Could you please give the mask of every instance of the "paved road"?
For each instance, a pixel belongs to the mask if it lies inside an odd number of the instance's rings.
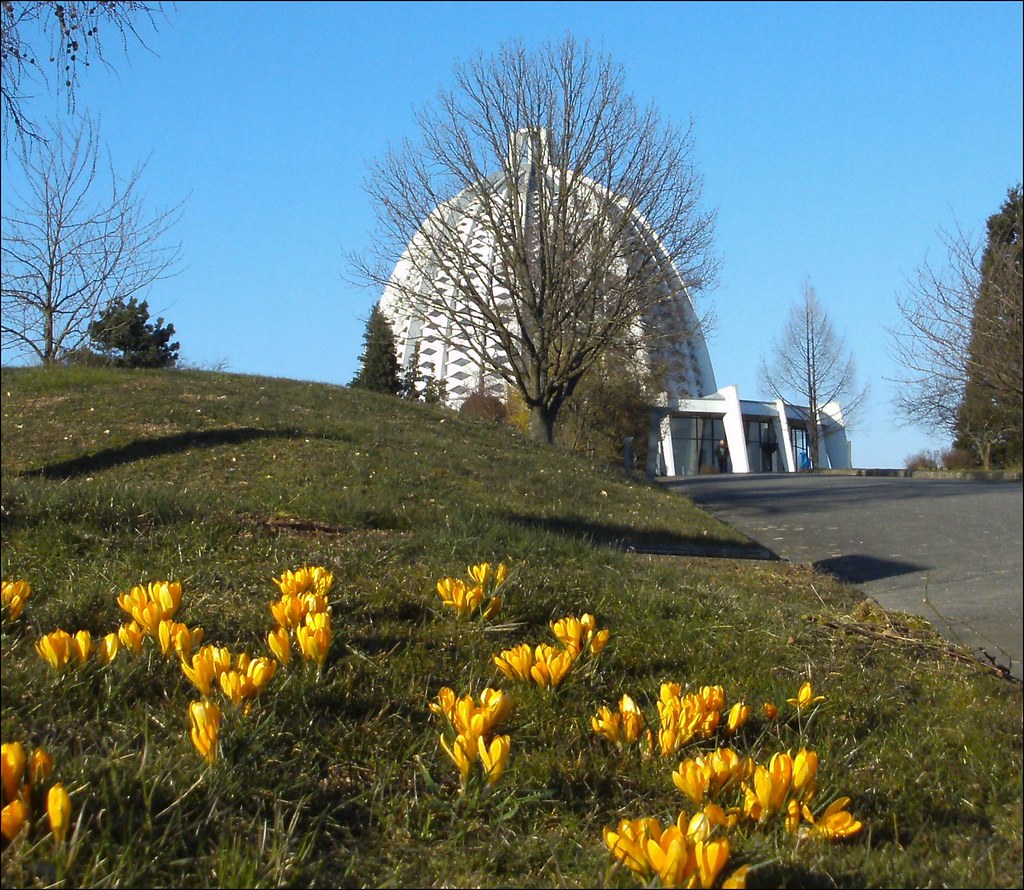
[[[857,585],[884,607],[926,617],[947,638],[971,648],[984,661],[986,653],[1020,680],[1022,676],[1022,600],[1024,596],[1024,488],[1021,483],[913,478],[792,475],[679,476],[662,484],[683,494],[780,557],[792,562],[813,564]]]

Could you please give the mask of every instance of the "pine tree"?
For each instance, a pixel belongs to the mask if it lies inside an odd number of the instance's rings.
[[[1022,231],[1024,216],[1021,185],[1011,188],[1000,210],[987,220],[987,241],[981,264],[980,284],[972,316],[967,381],[957,419],[957,444],[970,450],[987,470],[993,464],[1011,465],[1020,463],[1022,447],[1022,356],[1024,337],[1022,329]]]
[[[393,330],[390,324],[379,308],[379,304],[374,306],[366,326],[363,352],[360,358],[360,368],[350,385],[378,392],[397,395],[402,391],[402,383]]]
[[[175,366],[178,357],[179,343],[169,342],[175,331],[173,325],[165,325],[162,317],[151,323],[146,300],[140,304],[132,297],[126,302],[120,299],[112,300],[89,327],[90,339],[97,353],[110,363],[119,367],[144,368],[165,368]]]

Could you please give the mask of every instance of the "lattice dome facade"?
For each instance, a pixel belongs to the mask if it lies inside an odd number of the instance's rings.
[[[473,268],[481,286],[504,279],[499,268],[501,253],[492,226],[481,221],[496,217],[494,202],[508,201],[510,214],[534,206],[534,194],[540,182],[556,183],[558,174],[546,162],[546,137],[543,131],[520,131],[510,139],[508,173],[499,173],[469,187],[433,212],[406,248],[382,296],[379,307],[392,324],[400,363],[407,374],[412,369],[418,378],[442,383],[447,403],[456,409],[472,392],[485,392],[505,398],[505,384],[489,365],[503,361],[502,345],[473,320],[479,317],[479,308],[464,301],[451,283],[451,269],[444,259],[433,255],[435,225],[448,233],[457,231],[461,241],[452,251],[477,258]],[[645,344],[645,355],[639,357],[663,370],[664,405],[716,391],[712,364],[688,290],[660,241],[635,211],[623,227],[638,251],[646,253],[636,261],[658,265],[658,285],[665,295],[636,326],[636,333]],[[572,191],[583,213],[596,195],[606,200],[601,185],[579,176]],[[509,321],[515,317],[508,293],[495,283],[492,304]],[[657,336],[643,338],[642,330],[657,332]],[[482,209],[482,201],[489,202],[486,213]]]
[[[611,218],[625,247],[619,262],[634,268],[650,268],[647,308],[632,328],[633,358],[656,370],[664,390],[651,407],[647,474],[675,476],[711,472],[760,473],[791,472],[807,468],[808,430],[816,421],[823,445],[821,461],[832,468],[853,466],[840,406],[830,404],[814,422],[805,409],[778,401],[742,401],[735,386],[718,387],[704,336],[688,288],[657,234],[628,203],[608,194],[596,181],[580,176],[570,179],[547,162],[548,150],[545,131],[531,130],[512,135],[505,171],[480,180],[428,214],[400,257],[378,304],[394,331],[399,360],[406,376],[440,385],[447,404],[456,409],[472,394],[480,392],[508,400],[507,383],[496,370],[509,362],[503,343],[484,320],[485,311],[502,316],[514,342],[516,306],[501,282],[511,280],[502,267],[504,239],[494,219],[527,228],[540,192],[569,194],[570,212],[584,216],[592,210],[603,225]],[[453,282],[459,277],[471,285],[476,298],[467,300]],[[727,442],[729,457],[724,463],[714,457],[718,442]],[[621,208],[618,218],[608,214],[609,207]]]

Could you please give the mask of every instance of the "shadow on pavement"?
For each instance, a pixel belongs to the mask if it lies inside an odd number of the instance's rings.
[[[927,570],[927,566],[859,554],[852,554],[824,559],[814,563],[814,568],[848,583],[864,583]]]

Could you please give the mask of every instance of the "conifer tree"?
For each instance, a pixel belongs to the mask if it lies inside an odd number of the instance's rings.
[[[147,301],[137,303],[134,297],[127,300],[113,299],[89,326],[89,335],[97,354],[116,367],[145,368],[166,368],[175,366],[178,356],[179,342],[169,342],[175,331],[173,324],[165,325],[162,316],[151,323]]]
[[[994,464],[1011,465],[1020,463],[1022,446],[1022,359],[1024,336],[1022,329],[1022,227],[1024,223],[1024,203],[1021,186],[1010,189],[1001,209],[987,220],[987,241],[980,268],[980,280],[971,320],[971,337],[968,355],[968,376],[957,418],[957,444],[972,451],[986,470]]]
[[[364,338],[364,346],[360,361],[360,368],[350,385],[378,392],[397,395],[403,390],[393,331],[389,322],[380,310],[379,305],[375,305],[367,322]]]

